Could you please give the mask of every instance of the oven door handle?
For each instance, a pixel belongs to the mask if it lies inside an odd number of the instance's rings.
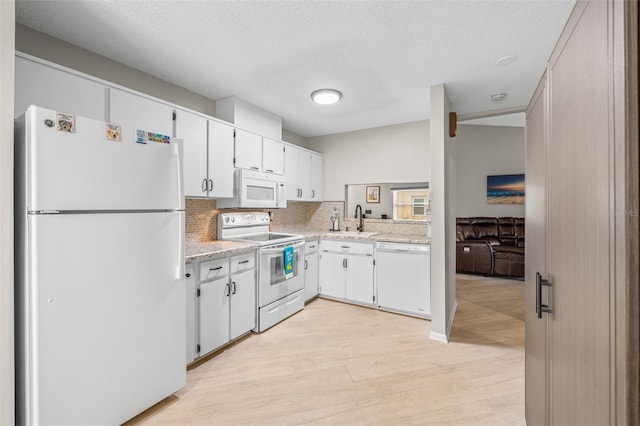
[[[268,254],[281,253],[284,248],[288,246],[292,246],[297,247],[303,246],[305,244],[304,240],[300,241],[297,241],[289,243],[280,244],[276,246],[269,248],[262,248],[260,249],[261,253],[266,254]]]

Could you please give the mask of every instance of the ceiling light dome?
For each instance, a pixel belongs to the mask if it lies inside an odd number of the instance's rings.
[[[319,89],[311,92],[311,99],[316,103],[325,105],[337,103],[342,98],[342,93],[335,89]]]

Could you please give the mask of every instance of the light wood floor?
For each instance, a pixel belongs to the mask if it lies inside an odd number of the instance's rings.
[[[264,333],[250,336],[189,370],[187,387],[126,424],[222,425],[239,424],[283,425],[312,424],[343,425],[368,424],[417,424],[524,425],[524,347],[523,282],[459,275],[457,285],[458,310],[456,314],[449,344],[428,340],[430,321],[319,299],[313,301],[304,310]]]

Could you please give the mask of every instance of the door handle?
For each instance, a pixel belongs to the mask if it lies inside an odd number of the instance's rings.
[[[209,179],[209,191],[212,191],[213,189],[213,183],[212,179]]]
[[[251,166],[253,167],[250,167],[251,170],[259,170],[259,167]]]
[[[307,270],[308,268],[308,262],[305,258],[304,265],[304,269]]]
[[[226,296],[229,297],[230,295],[230,285],[227,281],[226,288]]]
[[[235,281],[232,281],[233,288],[232,293],[233,294],[235,295],[236,293],[236,289],[237,289]]]
[[[311,198],[315,198],[315,190],[312,190],[311,193],[311,195],[312,193]]]
[[[203,179],[202,184],[202,192],[207,192],[207,179],[205,179],[207,178]]]
[[[547,304],[542,304],[542,285],[552,287],[552,283],[545,279],[542,279],[542,275],[538,272],[536,274],[536,313],[538,318],[542,318],[542,313],[552,313],[552,311]]]
[[[266,169],[268,170],[265,170],[265,172],[270,173],[274,173],[274,171],[270,169]]]
[[[343,268],[346,268],[346,259],[347,258],[343,259],[342,265],[343,263]]]

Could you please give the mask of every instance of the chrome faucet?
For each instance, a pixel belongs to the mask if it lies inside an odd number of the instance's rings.
[[[355,218],[359,218],[359,223],[357,227],[357,231],[360,232],[364,231],[363,230],[363,224],[362,209],[361,205],[358,204],[356,207]]]

